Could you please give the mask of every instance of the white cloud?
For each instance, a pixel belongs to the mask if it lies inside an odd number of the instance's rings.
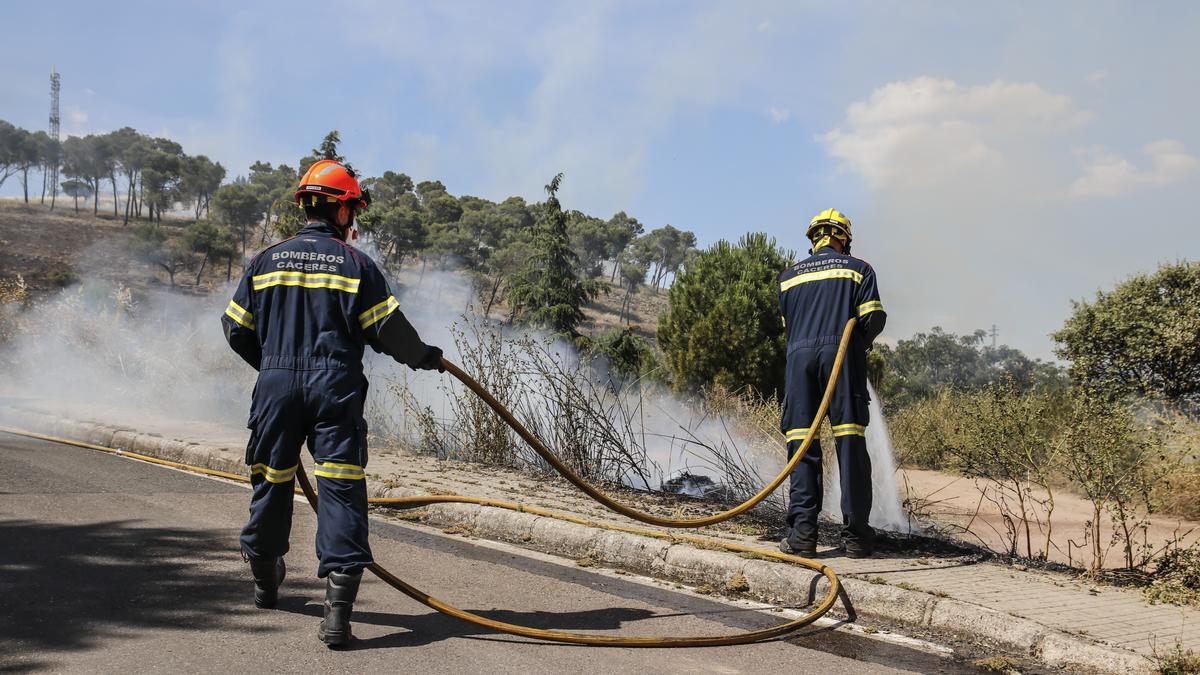
[[[86,135],[89,131],[89,117],[87,112],[75,107],[71,106],[64,111],[63,120],[63,131],[65,135],[75,135],[79,136]]]
[[[1050,93],[1034,83],[1016,83],[999,80],[987,85],[961,86],[952,80],[922,77],[891,83],[875,90],[867,101],[850,104],[842,125],[817,137],[845,167],[862,175],[873,188],[943,187],[978,180],[1011,170],[1013,165],[1012,148],[1037,146],[1039,141],[1087,121],[1089,113],[1079,110],[1068,96]]]
[[[1086,76],[1086,82],[1095,83],[1108,79],[1109,73],[1107,70],[1100,69],[1092,72]]]
[[[541,12],[536,22],[503,4],[491,9],[455,10],[453,5],[437,5],[435,10],[419,11],[390,3],[368,5],[379,18],[360,35],[361,43],[425,76],[432,94],[449,107],[465,111],[453,136],[446,135],[440,153],[476,167],[476,190],[485,195],[523,194],[540,200],[542,185],[559,170],[566,174],[562,197],[583,210],[609,211],[631,202],[647,186],[646,163],[653,145],[679,116],[716,106],[739,105],[764,95],[763,88],[770,83],[770,38],[761,33],[763,23],[801,11],[784,5],[769,18],[751,17],[737,4],[719,4],[673,18],[670,32],[650,20],[630,22],[621,5],[602,3],[569,6],[570,10]],[[497,76],[510,77],[519,71],[519,84],[505,92],[518,101],[497,115],[479,108],[474,84],[486,86]],[[779,105],[775,112],[786,120],[791,111]],[[401,40],[394,28],[406,26]]]
[[[774,106],[769,106],[765,112],[774,124],[780,124],[787,121],[791,116],[791,111],[786,108],[782,108]]]
[[[422,176],[435,177],[440,166],[439,161],[442,154],[441,139],[435,134],[411,132],[404,135],[405,154],[407,159],[405,170],[420,181]]]
[[[1068,195],[1076,199],[1105,198],[1124,195],[1145,189],[1159,187],[1179,181],[1191,173],[1198,163],[1197,157],[1186,152],[1182,144],[1176,140],[1164,139],[1149,143],[1143,147],[1143,152],[1150,160],[1149,168],[1140,168],[1121,156],[1102,148],[1091,151],[1090,156],[1084,167],[1084,173],[1071,184]]]

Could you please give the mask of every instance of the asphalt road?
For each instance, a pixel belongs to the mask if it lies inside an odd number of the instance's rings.
[[[0,664],[0,673],[39,670],[106,672],[375,672],[388,671],[521,673],[608,672],[814,672],[821,673],[956,672],[962,667],[922,651],[828,628],[811,628],[794,637],[755,645],[699,649],[614,649],[546,644],[492,633],[435,613],[366,575],[354,613],[355,647],[347,651],[329,651],[315,639],[323,595],[312,548],[315,520],[305,504],[297,504],[287,578],[277,610],[255,610],[248,570],[237,550],[237,534],[246,514],[248,491],[241,486],[64,445],[22,439],[0,433]],[[632,635],[728,633],[777,623],[779,616],[508,550],[477,546],[462,538],[372,519],[372,544],[377,560],[417,586],[458,605],[500,619],[543,627]]]

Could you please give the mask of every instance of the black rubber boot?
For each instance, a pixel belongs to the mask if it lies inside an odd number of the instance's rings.
[[[268,609],[275,607],[278,597],[278,589],[284,580],[286,573],[286,567],[282,557],[265,557],[250,560],[250,566],[255,584],[255,606],[259,608]]]
[[[351,631],[350,619],[362,575],[360,571],[352,574],[330,572],[327,578],[326,598],[324,604],[324,617],[318,632],[319,639],[332,648],[343,647],[349,644],[353,638]]]
[[[872,557],[874,550],[873,545],[859,541],[849,540],[845,542],[845,550],[847,558],[859,559]]]
[[[788,536],[781,540],[779,548],[782,552],[790,555],[813,556],[817,554],[817,537],[818,531],[816,526],[808,523],[797,523],[789,532]]]
[[[855,529],[848,526],[843,529],[843,541],[847,558],[871,558],[874,552],[875,536],[874,530],[869,526],[863,525]]]

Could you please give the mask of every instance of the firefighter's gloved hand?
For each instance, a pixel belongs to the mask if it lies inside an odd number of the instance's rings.
[[[419,370],[436,370],[440,373],[444,373],[446,369],[442,363],[443,351],[439,348],[435,346],[426,346],[426,350],[420,361],[419,361],[412,367]]]

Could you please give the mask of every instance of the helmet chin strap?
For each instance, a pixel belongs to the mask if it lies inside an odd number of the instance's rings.
[[[813,243],[809,252],[812,254],[817,252],[822,248],[829,246],[834,238],[832,235],[825,235]],[[838,237],[838,241],[842,244],[842,253],[845,255],[850,255],[850,243]]]
[[[358,237],[358,230],[354,210],[349,207],[344,201],[339,205],[338,218],[339,222],[344,214],[347,219],[346,225],[336,225],[341,231],[343,241],[352,242],[356,241]]]
[[[850,254],[850,237],[837,234],[841,231],[836,228],[823,228],[817,232],[818,239],[812,240],[812,246],[810,250],[810,254],[814,254],[822,248],[829,246],[835,238],[842,246],[842,252],[845,256]]]

